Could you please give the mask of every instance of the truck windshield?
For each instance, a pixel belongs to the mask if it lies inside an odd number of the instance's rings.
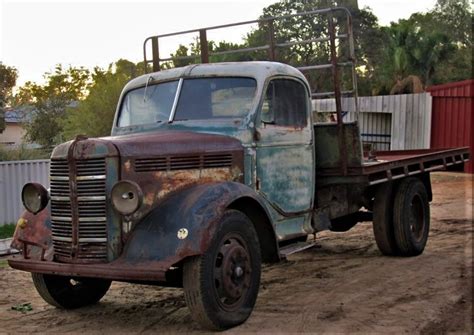
[[[144,124],[157,123],[165,121],[168,121],[178,85],[178,80],[150,85],[149,86],[132,90],[127,93],[122,104],[118,122],[118,126],[121,127]]]
[[[175,116],[175,120],[197,120],[219,118],[243,118],[250,112],[255,94],[256,90],[256,80],[249,78],[223,77],[217,78],[208,78],[188,79],[184,80]]]
[[[243,118],[250,112],[256,92],[256,80],[249,78],[227,77],[210,78],[184,79],[177,105],[174,120],[180,121],[187,120],[201,120],[217,118]],[[123,101],[120,112],[118,122],[118,127],[157,123],[169,120],[178,86],[178,81],[170,81],[132,90],[127,93]]]

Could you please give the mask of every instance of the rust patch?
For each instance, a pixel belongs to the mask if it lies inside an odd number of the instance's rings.
[[[166,279],[166,272],[174,261],[173,259],[162,261],[155,261],[139,262],[133,265],[128,263],[121,259],[112,262],[107,264],[86,264],[66,263],[48,262],[30,259],[22,259],[19,257],[11,257],[8,261],[11,267],[25,271],[64,275],[65,276],[82,276],[106,279],[136,281],[160,281],[164,282]]]
[[[35,215],[27,211],[22,214],[19,221],[20,223],[16,228],[11,246],[21,251],[24,257],[41,260],[42,256],[47,260],[52,260],[53,255],[50,224],[49,221],[49,212],[48,208],[46,208]],[[25,254],[27,248],[27,255]]]
[[[182,170],[172,171],[146,172],[134,175],[131,180],[136,180],[142,189],[144,194],[144,200],[140,209],[129,217],[132,226],[137,223],[155,207],[164,201],[169,195],[174,194],[184,189],[198,185],[219,182],[240,180],[242,176],[242,171],[237,167],[232,168],[214,168],[198,170]]]
[[[142,188],[144,199],[142,206],[134,213],[126,218],[131,232],[136,224],[156,207],[161,204],[171,195],[193,186],[217,182],[230,181],[243,182],[244,171],[243,148],[238,140],[226,136],[175,131],[150,134],[131,135],[109,138],[119,150],[123,161],[120,180],[133,180]],[[127,241],[129,233],[122,237],[123,242]]]

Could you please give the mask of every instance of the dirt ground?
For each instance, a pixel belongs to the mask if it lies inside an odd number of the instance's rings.
[[[317,236],[319,241],[316,247],[291,256],[288,261],[264,268],[259,296],[254,312],[246,323],[226,333],[293,333],[297,332],[330,333],[409,333],[433,334],[450,333],[472,334],[472,270],[473,266],[472,175],[444,173],[433,175],[434,200],[431,205],[432,218],[430,236],[426,250],[422,255],[412,258],[383,257],[377,249],[370,224],[360,224],[347,233],[323,233]],[[46,304],[38,295],[33,287],[29,274],[11,269],[0,259],[0,333],[26,332],[113,333],[197,333],[203,331],[191,320],[181,289],[175,289],[115,283],[102,301],[94,306],[71,311],[60,310]],[[12,310],[11,306],[30,302],[33,309],[24,313]]]

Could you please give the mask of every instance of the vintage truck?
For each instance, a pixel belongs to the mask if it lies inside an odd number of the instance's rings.
[[[340,103],[342,94],[338,82],[338,71],[334,71],[337,123],[313,123],[311,98],[314,94],[301,71],[289,65],[266,61],[234,63],[197,64],[160,71],[158,48],[158,35],[151,38],[154,56],[152,62],[155,71],[132,80],[123,88],[110,137],[92,138],[81,136],[55,147],[50,160],[50,190],[36,183],[25,184],[22,193],[23,203],[27,210],[18,221],[13,244],[22,254],[9,259],[10,267],[30,272],[37,291],[48,303],[61,308],[75,308],[99,302],[114,281],[175,286],[184,288],[186,302],[194,319],[209,329],[225,329],[242,323],[250,316],[257,298],[262,263],[276,262],[315,243],[309,236],[324,230],[346,231],[360,221],[372,221],[376,244],[383,255],[416,256],[423,252],[427,241],[430,222],[429,203],[432,199],[430,171],[458,169],[469,159],[468,149],[426,150],[376,153],[376,157],[364,155],[357,123],[342,123]],[[206,47],[206,29],[200,29],[201,45]],[[331,65],[334,70],[338,65],[337,55],[333,52]],[[208,61],[208,50],[201,49],[202,62]],[[333,47],[336,35],[333,31],[327,39]],[[331,14],[340,9],[313,12]],[[270,43],[267,49],[282,47]]]

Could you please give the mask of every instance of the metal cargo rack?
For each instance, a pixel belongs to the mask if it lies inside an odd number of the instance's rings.
[[[170,33],[147,37],[143,44],[145,71],[149,71],[149,64],[154,72],[160,71],[162,62],[178,60],[191,60],[203,63],[209,63],[212,56],[259,51],[267,51],[266,61],[278,61],[278,50],[284,48],[315,43],[329,43],[329,54],[330,62],[325,64],[308,64],[296,68],[303,72],[331,70],[333,91],[325,92],[311,92],[311,98],[334,98],[336,106],[336,122],[338,130],[338,144],[341,149],[341,173],[347,176],[347,165],[346,141],[343,135],[343,118],[341,102],[342,96],[353,97],[357,121],[359,112],[357,94],[356,62],[352,24],[352,17],[348,9],[340,7],[321,9],[275,17],[265,17],[260,19]],[[207,36],[209,31],[235,27],[257,23],[261,27],[267,27],[268,35],[265,45],[215,52],[210,52]],[[327,20],[327,29],[321,37],[303,40],[276,41],[275,22],[296,18],[311,18],[315,20]],[[165,38],[193,33],[198,34],[199,46],[199,55],[161,58],[160,53],[160,41]],[[351,87],[347,90],[342,90],[340,71],[347,67],[351,70],[350,80]],[[151,43],[152,58],[146,53]],[[343,39],[347,43],[340,43]]]
[[[210,59],[214,56],[261,51],[267,51],[266,61],[278,61],[278,50],[283,48],[314,43],[329,43],[330,49],[330,63],[324,64],[308,64],[304,66],[297,67],[301,72],[328,70],[332,70],[334,91],[326,92],[312,92],[311,97],[315,98],[332,97],[336,99],[336,106],[338,121],[342,123],[341,108],[341,96],[350,96],[357,97],[356,61],[354,47],[352,24],[352,16],[345,7],[332,8],[316,10],[275,17],[267,17],[259,19],[209,27],[151,36],[145,39],[143,48],[145,71],[149,71],[149,64],[154,72],[160,71],[162,62],[180,60],[197,60],[203,63],[210,63]],[[265,45],[216,52],[210,52],[207,36],[209,31],[231,28],[251,24],[257,24],[268,27],[267,41]],[[274,26],[276,22],[295,17],[319,19],[327,20],[327,30],[324,37],[308,39],[277,42]],[[165,38],[175,36],[184,35],[193,33],[198,34],[199,46],[199,55],[171,57],[161,58],[160,53],[160,41]],[[339,69],[349,67],[351,71],[351,89],[342,91]],[[340,40],[346,40],[347,53],[345,59],[339,43]],[[151,58],[147,54],[151,43]],[[357,99],[355,99],[356,110],[358,111],[357,104]]]

